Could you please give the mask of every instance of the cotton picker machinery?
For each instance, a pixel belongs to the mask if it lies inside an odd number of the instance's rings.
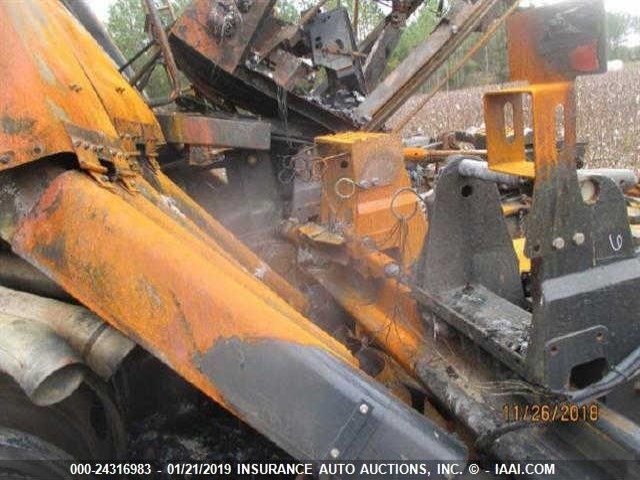
[[[640,370],[640,263],[637,250],[637,179],[627,170],[578,170],[574,78],[606,68],[602,3],[589,1],[518,10],[516,1],[458,0],[447,6],[432,33],[395,70],[384,76],[387,60],[418,1],[393,1],[383,21],[359,44],[348,10],[319,4],[302,13],[298,24],[280,20],[274,0],[193,0],[178,18],[162,21],[171,8],[146,0],[149,60],[139,69],[123,58],[85,4],[77,0],[0,2],[0,235],[4,241],[0,277],[0,458],[112,459],[122,455],[126,446],[123,386],[141,351],[148,353],[297,459],[325,460],[597,460],[558,465],[558,478],[638,478],[637,464],[610,460],[638,460],[640,441],[637,374]],[[399,133],[384,127],[390,117],[477,31],[482,43],[506,20],[510,73],[517,86],[484,95],[486,134],[476,146],[481,158],[458,152],[442,163],[428,192],[412,166],[429,158],[427,145],[404,146]],[[158,63],[167,70],[171,92],[166,98],[149,98],[144,87]],[[47,464],[24,464],[22,473],[50,477]]]

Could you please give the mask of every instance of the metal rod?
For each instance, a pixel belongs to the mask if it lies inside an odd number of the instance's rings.
[[[129,67],[139,58],[147,51],[153,46],[156,45],[156,41],[150,41],[144,46],[132,57],[123,65],[119,68],[119,72],[123,73],[122,72]]]
[[[163,56],[165,60],[166,71],[173,89],[170,94],[166,99],[154,100],[148,102],[150,106],[160,106],[171,102],[178,98],[181,92],[178,69],[170,47],[168,42],[168,38],[153,0],[144,0],[147,10],[151,26],[151,32],[158,43]]]
[[[491,39],[497,30],[518,7],[520,1],[516,1],[511,7],[507,9],[503,15],[494,22],[491,26],[479,40],[454,67],[431,91],[428,95],[418,102],[418,103],[408,114],[401,118],[397,125],[393,129],[394,134],[402,129],[435,95],[466,63],[470,59]]]
[[[487,156],[487,150],[480,149],[468,150],[450,150],[430,149],[419,147],[405,147],[403,150],[405,162],[406,161],[417,163],[435,163],[444,161],[448,157],[454,155]]]
[[[513,175],[500,173],[490,170],[486,162],[477,159],[463,158],[458,165],[458,172],[464,177],[474,178],[487,181],[516,187],[520,185],[520,177]]]
[[[154,66],[161,54],[160,49],[157,49],[149,58],[145,63],[135,74],[130,80],[129,85],[136,86],[147,73],[150,68]]]
[[[354,0],[353,15],[353,30],[354,36],[357,42],[358,35],[358,31],[359,11],[359,0]]]

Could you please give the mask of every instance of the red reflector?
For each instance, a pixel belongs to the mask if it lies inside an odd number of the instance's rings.
[[[576,47],[570,54],[570,64],[574,71],[581,72],[593,72],[599,70],[598,49],[597,41],[592,42],[592,43]]]

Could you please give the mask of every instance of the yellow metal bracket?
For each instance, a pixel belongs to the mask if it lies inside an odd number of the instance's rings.
[[[548,164],[556,164],[559,158],[557,134],[563,132],[560,136],[566,145],[575,145],[576,133],[576,122],[574,112],[573,81],[537,84],[487,93],[484,98],[485,118],[487,137],[487,154],[489,167],[495,171],[534,179]],[[526,153],[525,122],[525,99],[529,95],[531,102],[531,127],[533,131],[533,155],[529,158]],[[511,125],[507,125],[508,116],[512,117]]]

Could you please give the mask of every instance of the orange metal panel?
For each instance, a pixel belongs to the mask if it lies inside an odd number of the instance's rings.
[[[410,191],[410,181],[404,166],[403,148],[399,136],[394,135],[364,132],[346,132],[340,134],[317,137],[316,142],[319,154],[324,164],[322,182],[321,221],[355,238],[370,238],[380,250],[398,248],[404,265],[410,265],[420,252],[426,229],[426,222],[421,210],[421,201],[414,192]]]
[[[507,36],[510,78],[514,81],[526,80],[532,83],[562,82],[573,79],[578,75],[590,73],[601,73],[606,71],[606,43],[604,19],[605,19],[603,0],[582,0],[571,2],[560,2],[556,5],[524,9],[512,15],[507,24]]]
[[[357,363],[344,347],[309,321],[252,276],[239,269],[236,263],[203,243],[140,196],[132,196],[119,187],[113,192],[102,188],[81,172],[70,171],[59,176],[42,196],[31,215],[24,219],[11,239],[14,250],[44,271],[71,293],[107,321],[157,355],[184,377],[221,403],[226,404],[210,381],[202,375],[198,367],[200,358],[220,339],[237,337],[243,340],[278,339],[299,344],[317,346],[352,364]]]
[[[487,152],[489,167],[495,171],[532,178],[541,176],[545,178],[549,173],[549,165],[555,165],[560,157],[557,146],[558,128],[556,124],[556,108],[562,107],[562,122],[564,146],[570,148],[576,144],[576,121],[573,82],[553,83],[538,84],[487,93],[484,98],[485,118],[487,137]],[[523,95],[531,96],[531,107],[534,156],[533,161],[527,159],[525,152]],[[505,120],[505,108],[506,104],[511,104],[513,111],[513,132],[508,132]]]
[[[122,118],[134,123],[150,125],[159,140],[163,138],[153,115],[137,92],[130,87],[101,48],[58,0],[19,2],[0,2],[0,68],[3,78],[0,94],[0,169],[8,168],[59,152],[71,152],[75,150],[65,129],[65,124],[72,124],[84,130],[99,132],[108,138],[117,139],[118,135],[112,119]]]

